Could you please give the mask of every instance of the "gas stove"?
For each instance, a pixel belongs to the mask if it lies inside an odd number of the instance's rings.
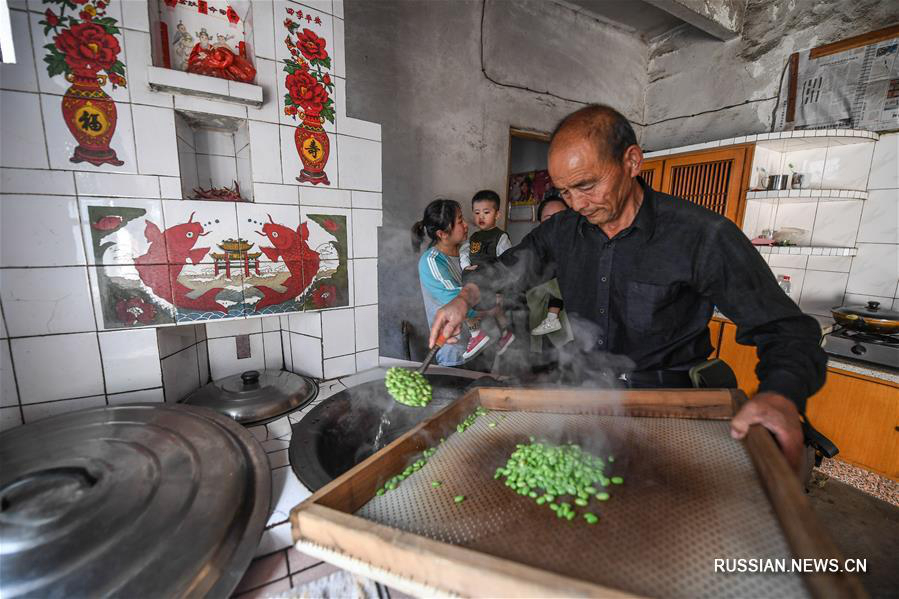
[[[837,356],[841,356],[899,369],[899,335],[880,334],[857,331],[837,326],[833,331],[824,337],[823,347],[827,353]]]

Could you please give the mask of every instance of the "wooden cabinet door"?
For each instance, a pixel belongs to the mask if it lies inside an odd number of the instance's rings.
[[[899,386],[843,371],[829,369],[825,386],[815,395],[808,400],[806,412],[810,422],[816,429],[833,441],[840,450],[837,458],[874,471],[899,481]]]
[[[702,151],[668,158],[664,162],[661,191],[698,204],[722,215],[738,224],[745,193],[744,177],[751,158],[748,154],[750,150],[745,145],[726,149]]]
[[[739,388],[750,398],[757,390],[759,385],[759,381],[755,374],[755,370],[758,360],[755,347],[738,344],[735,339],[736,327],[732,322],[723,323],[718,353],[718,357],[726,362],[733,370],[736,376]]]
[[[664,160],[660,159],[654,160],[644,161],[641,167],[640,175],[649,187],[656,191],[661,191],[662,188]]]
[[[714,351],[708,356],[708,359],[713,359],[718,357],[721,335],[724,322],[714,319],[709,322],[708,326],[710,335],[710,341]]]

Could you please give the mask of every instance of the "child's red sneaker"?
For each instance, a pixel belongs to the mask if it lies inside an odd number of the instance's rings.
[[[506,330],[499,340],[498,343],[497,355],[503,354],[504,352],[515,339],[515,337],[511,330]]]
[[[468,343],[466,350],[463,354],[463,359],[467,360],[475,356],[487,346],[491,341],[490,337],[485,334],[483,330],[479,330],[476,334],[472,336]]]

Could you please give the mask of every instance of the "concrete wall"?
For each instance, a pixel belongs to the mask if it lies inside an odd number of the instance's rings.
[[[651,44],[644,122],[646,126],[642,140],[643,146],[653,150],[770,131],[781,76],[789,56],[794,52],[886,27],[899,21],[899,3],[876,0],[849,2],[842,0],[748,0],[742,35],[737,39],[723,43],[691,27],[683,27]],[[675,117],[694,115],[708,111],[706,114],[660,122]]]
[[[630,119],[641,120],[649,49],[641,40],[556,4],[532,0],[514,2],[455,0],[451,2],[347,0],[345,5],[348,84],[348,115],[383,123],[383,227],[380,232],[379,286],[386,298],[380,307],[380,346],[382,356],[402,356],[400,321],[410,320],[419,334],[427,330],[416,269],[418,256],[409,247],[409,229],[429,201],[441,195],[466,203],[479,188],[495,188],[505,197],[510,126],[550,131],[561,117],[582,105],[578,101],[605,102],[620,108]],[[481,40],[482,8],[484,31],[484,69],[500,85],[487,79],[481,67]],[[516,86],[551,92],[557,97],[527,91]],[[424,347],[419,337],[418,352]]]

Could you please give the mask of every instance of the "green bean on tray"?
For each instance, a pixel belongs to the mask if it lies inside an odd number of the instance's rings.
[[[598,501],[608,501],[610,494],[596,487],[607,487],[611,484],[623,484],[623,478],[616,476],[609,478],[605,473],[607,462],[600,458],[585,452],[576,444],[556,446],[536,441],[532,436],[529,444],[518,444],[504,466],[497,469],[493,479],[505,478],[504,484],[519,494],[535,500],[538,505],[546,505],[560,518],[572,521],[578,512],[572,503],[579,508],[587,508],[594,497]],[[597,515],[589,511],[584,511],[581,516],[589,524],[595,524],[600,520]],[[608,462],[615,460],[609,455]]]

